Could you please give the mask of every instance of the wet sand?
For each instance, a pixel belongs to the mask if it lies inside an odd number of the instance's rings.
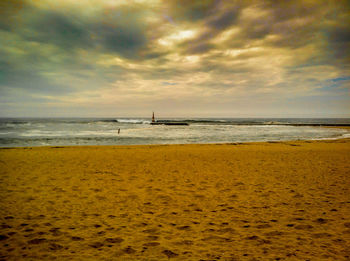
[[[350,139],[345,140],[232,144],[220,145],[111,146],[73,147],[52,147],[0,149],[1,210],[0,260],[169,260],[350,260]]]

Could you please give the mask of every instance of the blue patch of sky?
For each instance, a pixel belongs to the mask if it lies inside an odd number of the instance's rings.
[[[318,88],[319,92],[320,91],[330,92],[331,91],[338,94],[344,93],[348,93],[348,89],[343,87],[345,82],[350,80],[350,76],[345,76],[347,77],[339,77],[327,80],[322,83],[322,87]]]
[[[350,76],[345,76],[347,77],[340,77],[332,79],[331,80],[331,81],[336,82],[342,81],[346,81],[350,80]]]
[[[162,82],[162,85],[177,85],[178,83],[164,82]]]

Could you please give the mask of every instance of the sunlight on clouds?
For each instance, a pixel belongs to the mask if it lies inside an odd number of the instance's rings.
[[[199,59],[199,56],[195,55],[190,55],[192,56],[186,56],[184,59],[185,61],[191,64],[191,63],[195,63],[199,61],[200,57]]]
[[[195,31],[193,30],[182,30],[184,31],[179,31],[169,36],[168,35],[168,39],[173,40],[182,40],[190,38],[194,36],[195,35]]]
[[[235,57],[242,54],[257,52],[261,51],[264,49],[261,47],[251,47],[253,48],[239,49],[229,49],[224,52],[224,54],[230,56]]]
[[[240,18],[242,21],[259,20],[264,23],[264,19],[268,20],[270,16],[271,19],[271,14],[270,10],[263,9],[258,6],[260,5],[252,5],[247,8],[243,9],[241,14]]]
[[[170,46],[178,42],[192,38],[196,35],[196,31],[194,30],[181,30],[159,39],[158,38],[158,43],[161,45],[166,46]]]
[[[226,30],[220,34],[215,38],[215,43],[221,43],[229,40],[240,32],[240,29],[237,27],[236,27]]]

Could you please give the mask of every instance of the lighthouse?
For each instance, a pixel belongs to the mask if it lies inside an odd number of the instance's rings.
[[[154,112],[153,111],[152,120],[150,124],[153,125],[190,125],[186,122],[175,121],[163,120],[158,120],[156,121],[154,116]]]

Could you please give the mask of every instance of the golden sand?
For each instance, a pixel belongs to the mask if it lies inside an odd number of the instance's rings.
[[[350,260],[350,140],[331,141],[258,143],[215,145],[116,146],[15,148],[17,149],[0,149],[1,197],[1,260],[52,260],[239,260]]]

